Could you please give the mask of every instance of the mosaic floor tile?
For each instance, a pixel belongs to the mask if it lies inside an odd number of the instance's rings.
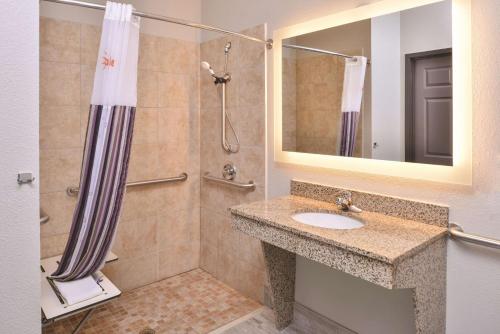
[[[256,302],[247,298],[200,269],[196,269],[134,290],[123,294],[120,298],[98,308],[80,333],[85,334],[111,334],[134,333],[139,334],[142,329],[149,328],[155,330],[157,334],[178,334],[187,333],[200,334],[207,333],[258,309],[260,305]],[[79,314],[70,318],[59,321],[43,329],[43,334],[68,334],[78,323],[83,315]]]

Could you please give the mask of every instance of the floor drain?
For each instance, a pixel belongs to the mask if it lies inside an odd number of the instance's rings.
[[[139,333],[140,334],[155,334],[156,332],[156,331],[150,328],[146,328],[142,329]]]

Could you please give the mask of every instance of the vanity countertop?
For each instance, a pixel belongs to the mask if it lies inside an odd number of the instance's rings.
[[[446,236],[448,232],[446,228],[374,212],[364,211],[360,213],[346,212],[341,211],[335,204],[303,197],[291,195],[288,196],[231,207],[231,214],[244,217],[272,227],[285,230],[301,236],[317,240],[351,252],[393,265],[417,253],[435,241]],[[344,230],[328,229],[306,225],[293,220],[292,215],[300,212],[330,212],[342,215],[346,215],[360,220],[366,225],[357,229]]]

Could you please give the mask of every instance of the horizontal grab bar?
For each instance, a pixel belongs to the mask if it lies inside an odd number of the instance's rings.
[[[156,184],[166,183],[177,182],[181,182],[186,181],[188,177],[188,173],[183,173],[178,176],[166,178],[157,179],[141,181],[131,182],[126,184],[126,188],[131,187],[147,185]],[[79,187],[68,187],[66,191],[69,196],[75,196],[77,195],[79,191]]]
[[[226,185],[241,189],[252,190],[256,189],[255,188],[255,183],[251,180],[247,183],[242,183],[234,181],[227,180],[225,179],[212,176],[207,172],[203,177],[206,181],[209,181]]]
[[[47,223],[50,219],[50,217],[46,214],[42,208],[40,208],[40,225]]]
[[[459,225],[455,224],[450,224],[449,233],[452,238],[465,241],[466,242],[472,243],[492,248],[500,249],[500,240],[480,236],[463,232],[463,229]]]
[[[46,215],[47,216],[40,216],[40,224],[44,224],[48,222],[50,219],[50,217]]]

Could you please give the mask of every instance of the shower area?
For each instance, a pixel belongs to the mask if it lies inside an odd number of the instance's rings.
[[[80,333],[208,333],[261,307],[265,301],[266,279],[263,257],[259,242],[232,229],[228,207],[265,198],[265,44],[236,36],[224,35],[204,41],[164,36],[151,28],[140,34],[136,113],[126,190],[121,216],[112,248],[119,260],[106,264],[102,272],[123,292],[121,297],[98,308],[94,315],[81,329]],[[40,166],[41,258],[48,258],[62,254],[68,238],[77,198],[94,73],[97,65],[101,26],[74,19],[79,7],[72,7],[73,15],[64,16],[65,4],[43,4],[40,19]],[[80,313],[44,327],[43,333],[69,333],[82,318]],[[265,25],[259,25],[239,32],[265,41]],[[165,23],[157,29],[194,29]]]

